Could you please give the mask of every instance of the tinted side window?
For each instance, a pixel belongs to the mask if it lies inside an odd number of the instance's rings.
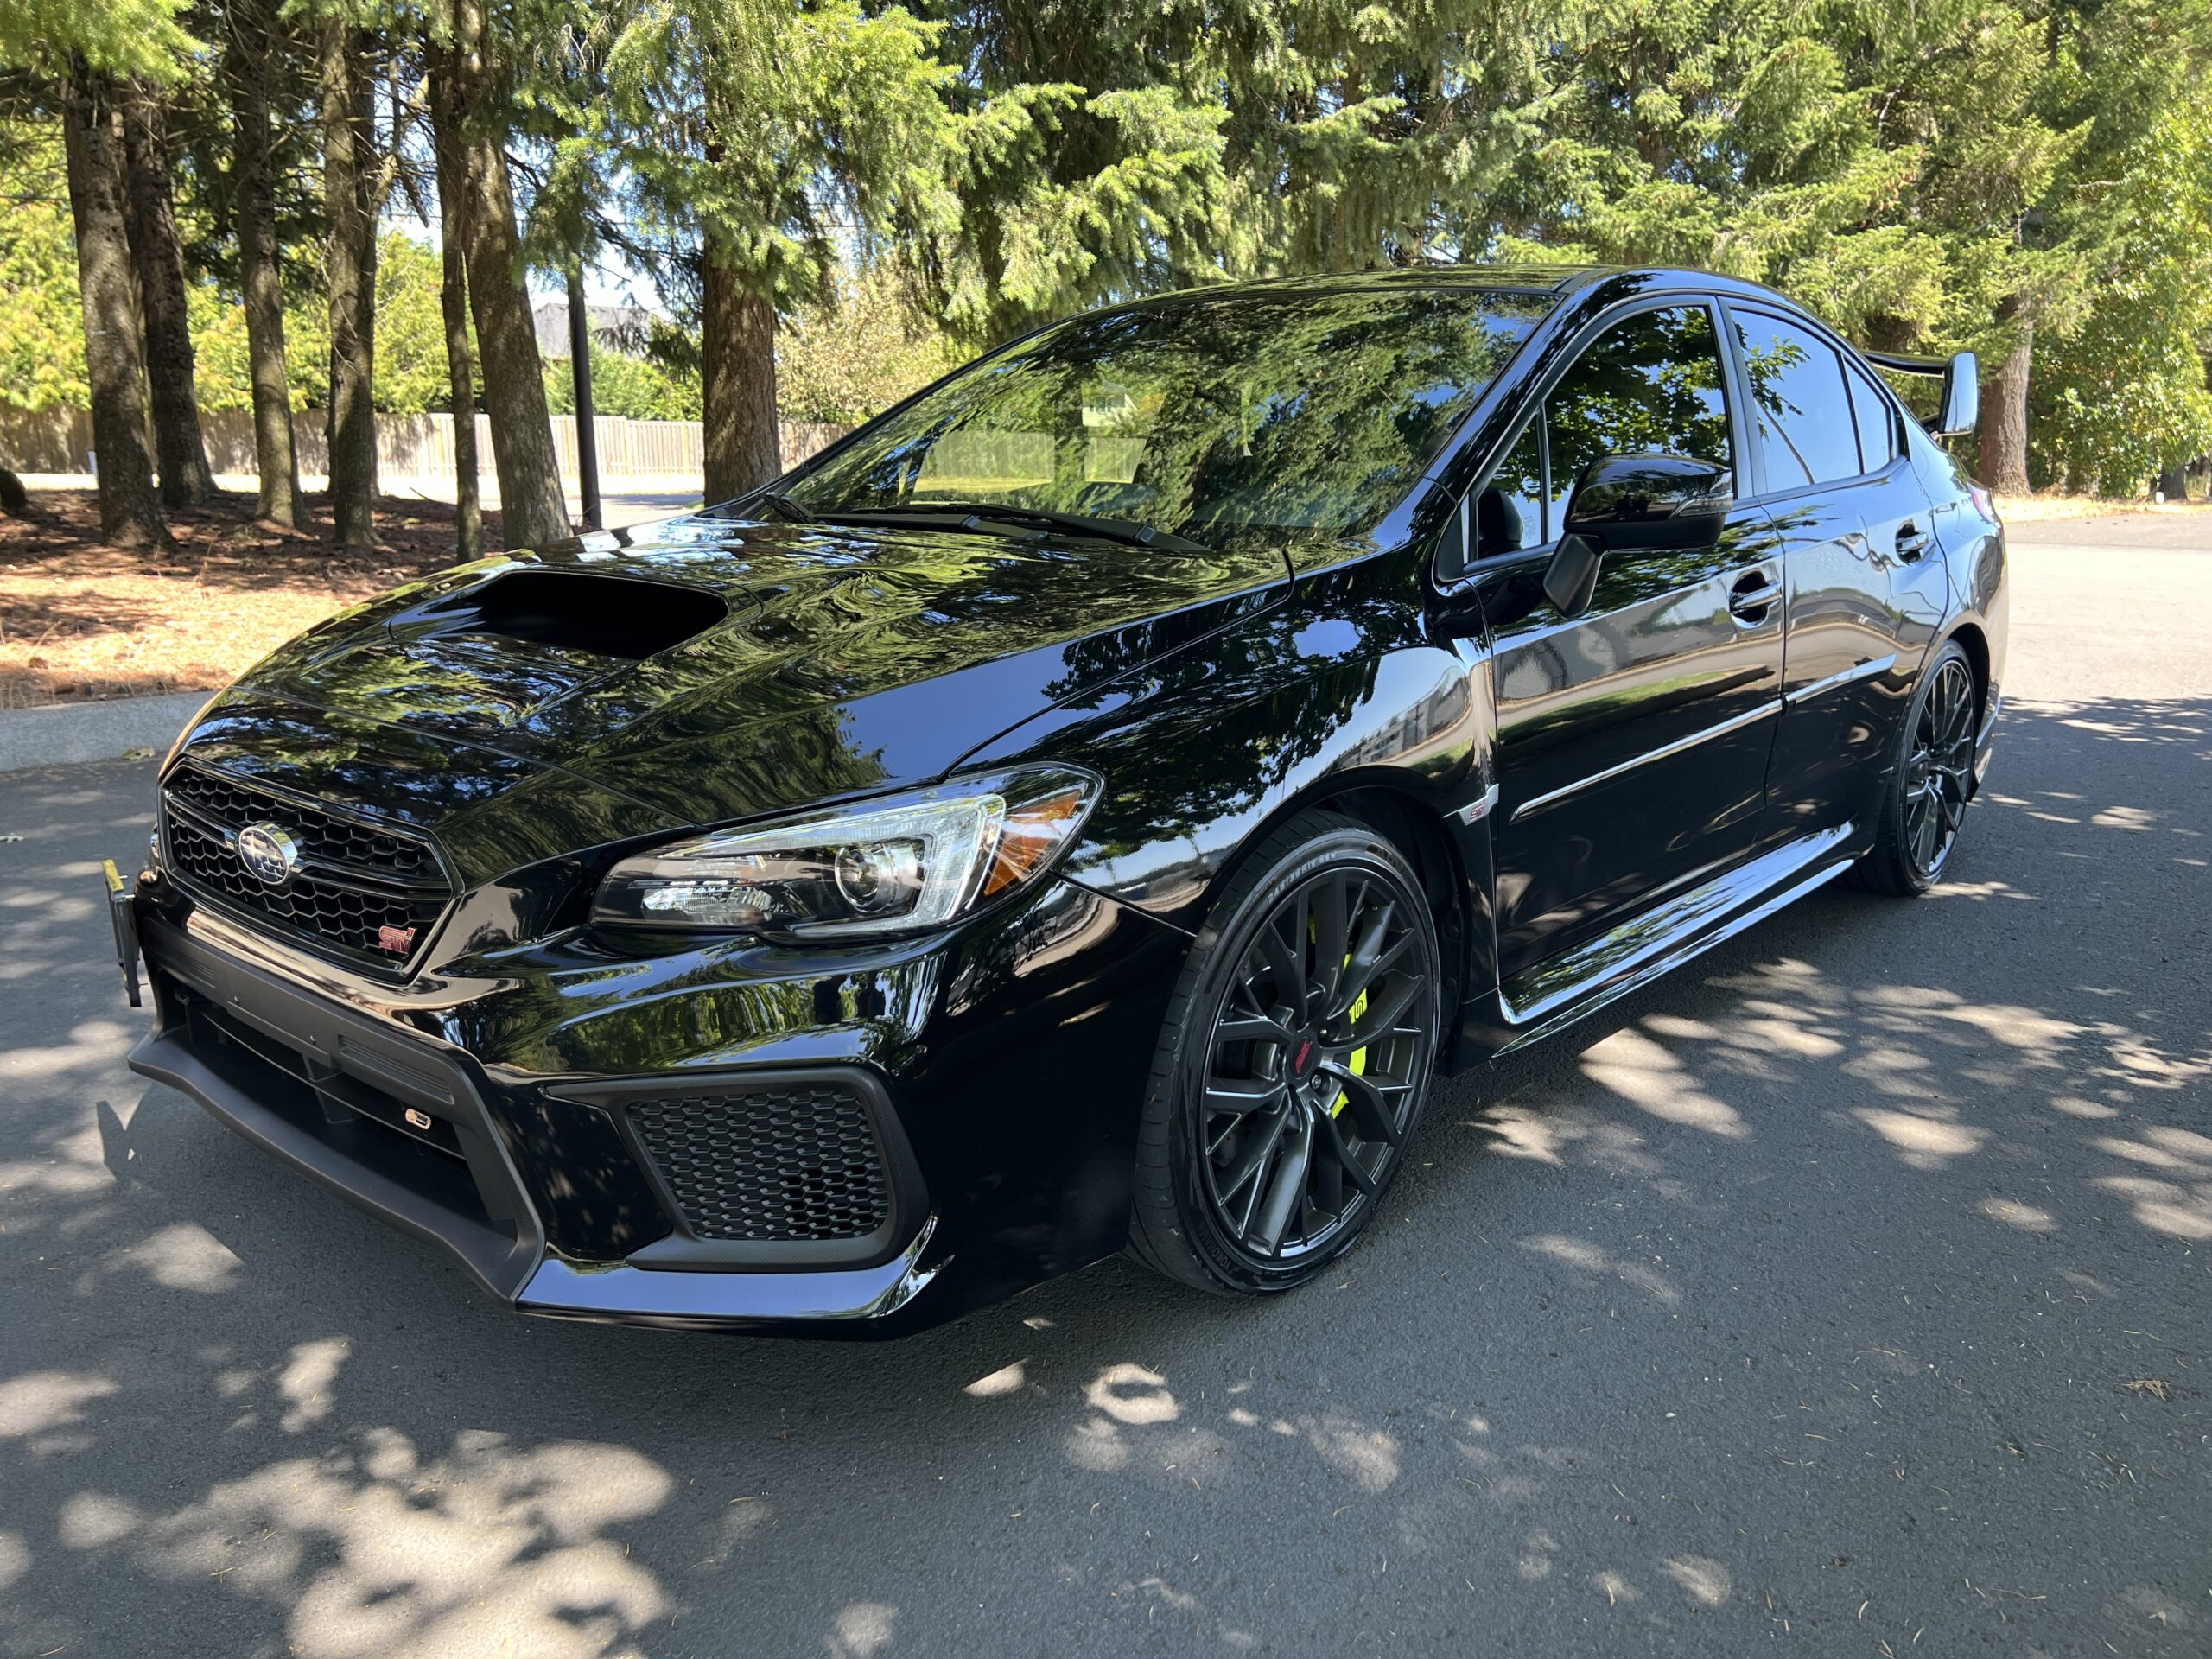
[[[1541,422],[1531,420],[1475,502],[1477,542],[1481,557],[1538,546],[1546,539]]]
[[[1871,378],[1855,365],[1847,362],[1846,370],[1851,399],[1856,417],[1863,469],[1870,474],[1885,467],[1897,455],[1897,421],[1890,405],[1884,401]]]
[[[1624,320],[1599,336],[1553,389],[1545,404],[1549,435],[1552,523],[1559,523],[1574,484],[1592,462],[1611,454],[1656,454],[1699,460],[1733,467],[1730,429],[1718,344],[1708,310],[1700,306],[1685,306],[1642,313]]]
[[[1837,353],[1818,337],[1781,319],[1754,311],[1733,314],[1751,395],[1754,436],[1764,461],[1766,489],[1775,491],[1850,478],[1861,471],[1856,430]]]

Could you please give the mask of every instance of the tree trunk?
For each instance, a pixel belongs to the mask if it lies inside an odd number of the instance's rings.
[[[102,531],[108,543],[143,547],[166,543],[146,445],[146,404],[141,318],[126,227],[124,167],[113,82],[92,73],[79,60],[62,90],[68,190],[76,238]]]
[[[2169,502],[2180,502],[2187,500],[2187,461],[2177,461],[2162,470],[2158,477],[2157,486]]]
[[[774,353],[775,310],[772,299],[748,288],[742,276],[715,261],[710,250],[703,274],[702,358],[704,495],[709,505],[731,499],[771,480],[781,473],[777,411]]]
[[[527,296],[506,157],[501,141],[477,124],[494,98],[481,0],[453,0],[454,108],[462,118],[459,137],[463,176],[460,194],[468,292],[474,321],[501,500],[502,540],[508,550],[566,539],[570,531],[552,437],[541,363]]]
[[[194,347],[189,331],[182,251],[176,227],[163,99],[157,90],[142,80],[130,86],[122,112],[128,179],[129,231],[143,318],[152,423],[161,499],[167,505],[204,505],[215,493],[200,423]]]
[[[503,544],[512,550],[563,539],[571,533],[554,444],[533,321],[522,278],[522,263],[505,155],[499,143],[471,137],[464,145],[463,228],[468,294],[475,326],[500,496]]]
[[[324,26],[320,46],[326,214],[328,226],[327,274],[330,311],[331,363],[329,428],[329,482],[335,544],[343,547],[374,544],[373,503],[377,483],[373,390],[374,220],[369,210],[372,165],[365,41],[359,30],[335,22]]]
[[[434,42],[429,50],[434,156],[439,199],[442,245],[441,302],[449,374],[456,473],[456,524],[459,556],[465,562],[482,557],[484,550],[477,448],[474,350],[469,334],[462,207],[465,164],[458,134],[459,115],[452,101],[453,86],[450,61]]]
[[[2027,463],[2028,398],[2034,329],[2032,318],[2018,319],[2014,338],[1983,406],[1978,435],[1981,482],[1999,495],[2024,495],[2031,490]]]
[[[270,41],[267,22],[256,10],[235,7],[228,53],[234,130],[235,210],[249,357],[258,480],[257,518],[290,528],[298,523],[298,467],[291,410],[277,235],[275,219],[267,86]]]

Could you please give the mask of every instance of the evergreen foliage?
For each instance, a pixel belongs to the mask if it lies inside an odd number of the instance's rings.
[[[1679,262],[1774,283],[1868,346],[1982,354],[1990,404],[2020,416],[1984,429],[1983,470],[2125,494],[2212,448],[2211,0],[1240,0],[842,1],[797,8],[766,0],[17,0],[0,15],[0,403],[23,408],[85,403],[85,338],[58,117],[62,86],[130,76],[162,89],[201,403],[245,407],[252,372],[242,317],[235,82],[246,61],[268,105],[269,197],[255,220],[280,243],[291,404],[324,402],[331,356],[318,40],[341,25],[376,59],[364,185],[385,207],[375,263],[374,404],[397,412],[449,403],[438,256],[393,223],[438,224],[429,79],[443,62],[471,91],[461,136],[510,165],[523,237],[514,285],[610,255],[652,283],[669,319],[658,338],[594,351],[598,407],[644,418],[708,418],[719,398],[747,402],[739,435],[756,456],[761,391],[789,417],[849,422],[879,411],[976,349],[1102,301],[1259,276],[1449,260]],[[558,364],[543,371],[556,408],[569,395]]]

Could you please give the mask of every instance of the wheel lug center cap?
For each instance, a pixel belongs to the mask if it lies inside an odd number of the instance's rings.
[[[1300,1039],[1292,1050],[1291,1071],[1294,1079],[1303,1082],[1310,1078],[1319,1060],[1320,1050],[1319,1043],[1310,1033]]]

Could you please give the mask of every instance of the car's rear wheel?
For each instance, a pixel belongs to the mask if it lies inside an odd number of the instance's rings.
[[[1218,1294],[1250,1294],[1289,1289],[1319,1273],[1369,1226],[1418,1122],[1440,1037],[1441,984],[1434,923],[1419,879],[1391,842],[1357,821],[1313,811],[1293,820],[1255,852],[1217,901],[1184,968],[1157,1056],[1141,1128],[1131,1236],[1132,1253],[1171,1276]]]
[[[1964,651],[1954,641],[1941,648],[1924,671],[1906,718],[1897,761],[1880,805],[1875,844],[1853,868],[1853,877],[1861,887],[1899,897],[1923,893],[1939,881],[1956,847],[1972,786],[1979,697],[1973,670]]]

